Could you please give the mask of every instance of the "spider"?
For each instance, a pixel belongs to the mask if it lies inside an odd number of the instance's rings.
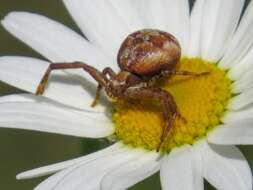
[[[48,69],[41,80],[37,90],[36,95],[41,95],[44,91],[48,81],[49,76],[52,70],[71,69],[82,69],[90,74],[98,83],[96,96],[91,106],[93,107],[97,104],[102,87],[108,96],[113,99],[128,100],[132,99],[139,100],[155,100],[159,101],[163,119],[163,126],[160,141],[157,147],[157,151],[159,151],[162,144],[166,138],[176,118],[178,117],[186,121],[179,113],[175,102],[172,95],[169,92],[155,86],[157,80],[169,75],[184,75],[199,76],[207,74],[208,72],[199,73],[194,73],[187,71],[179,71],[174,68],[179,61],[181,56],[181,48],[179,43],[175,37],[168,33],[163,31],[152,29],[143,29],[130,34],[123,42],[118,52],[117,61],[121,70],[119,73],[115,73],[110,67],[107,67],[101,72],[95,68],[83,62],[59,63],[51,63]]]

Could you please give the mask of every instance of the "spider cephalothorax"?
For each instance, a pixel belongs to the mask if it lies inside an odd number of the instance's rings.
[[[95,68],[82,62],[64,63],[51,63],[47,71],[41,81],[36,93],[38,95],[43,93],[51,71],[58,69],[65,69],[82,68],[87,72],[98,82],[98,86],[95,100],[92,104],[92,108],[95,106],[99,98],[100,89],[104,88],[108,96],[115,99],[121,99],[125,100],[130,99],[153,100],[157,100],[160,102],[160,106],[162,113],[164,122],[160,142],[157,148],[158,151],[167,136],[171,127],[172,127],[176,117],[181,116],[177,109],[176,103],[170,93],[162,89],[155,86],[156,80],[164,76],[173,75],[190,75],[199,76],[207,73],[196,74],[186,71],[175,71],[175,65],[179,62],[181,55],[181,49],[179,44],[175,37],[168,33],[162,31],[151,29],[143,29],[129,35],[124,41],[120,47],[117,60],[118,60],[118,64],[121,69],[120,73],[115,73],[111,68],[107,67],[101,72]]]

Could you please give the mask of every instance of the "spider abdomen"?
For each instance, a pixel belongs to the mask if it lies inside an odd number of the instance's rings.
[[[150,29],[144,29],[131,34],[125,39],[120,48],[118,55],[118,62],[120,69],[126,71],[142,76],[152,76],[158,74],[165,69],[172,69],[176,64],[179,60],[181,55],[181,49],[179,44],[175,37],[168,33],[162,31]]]

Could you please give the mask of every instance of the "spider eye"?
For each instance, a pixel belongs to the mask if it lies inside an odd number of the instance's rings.
[[[168,69],[172,69],[179,60],[181,55],[181,48],[176,38],[170,34],[159,30],[149,29],[144,29],[135,32],[129,35],[123,42],[119,50],[118,55],[118,64],[121,69],[125,71],[131,72],[138,75],[145,76],[151,76],[157,74],[161,72],[161,70]]]

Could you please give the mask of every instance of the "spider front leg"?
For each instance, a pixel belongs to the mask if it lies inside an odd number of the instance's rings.
[[[204,76],[210,74],[210,72],[206,71],[208,72],[204,72],[198,73],[189,71],[179,70],[165,70],[160,73],[161,74],[155,75],[148,80],[150,81],[147,81],[147,86],[150,86],[151,87],[155,85],[159,79],[163,78],[163,77],[176,75],[183,76],[199,77]]]
[[[107,68],[103,69],[102,74],[105,75],[103,76],[107,78],[108,75],[109,77],[108,81],[109,80],[110,81],[114,79],[116,75],[116,73],[109,67],[105,67]],[[96,92],[96,96],[91,105],[91,107],[95,107],[97,104],[99,100],[101,91],[102,90],[102,86],[99,84],[98,84]]]
[[[51,63],[48,68],[46,72],[41,80],[36,92],[36,95],[40,95],[44,93],[46,86],[48,82],[49,77],[51,73],[51,71],[56,70],[76,69],[82,69],[90,74],[98,83],[100,87],[106,86],[109,81],[108,80],[103,73],[102,73],[95,68],[84,63],[80,62],[74,62],[70,63]]]
[[[188,76],[192,76],[197,77],[207,75],[211,73],[207,71],[205,72],[198,73],[189,71],[179,70],[166,70],[164,71],[160,74],[165,76],[168,75],[177,75]]]
[[[158,153],[164,141],[168,135],[170,130],[173,126],[175,120],[178,116],[181,117],[177,110],[177,107],[172,95],[168,92],[159,88],[140,88],[130,87],[124,91],[124,98],[128,99],[139,99],[144,100],[142,99],[149,100],[158,100],[160,103],[160,107],[162,112],[164,123],[162,131],[160,138],[160,141],[157,147],[157,149]]]

